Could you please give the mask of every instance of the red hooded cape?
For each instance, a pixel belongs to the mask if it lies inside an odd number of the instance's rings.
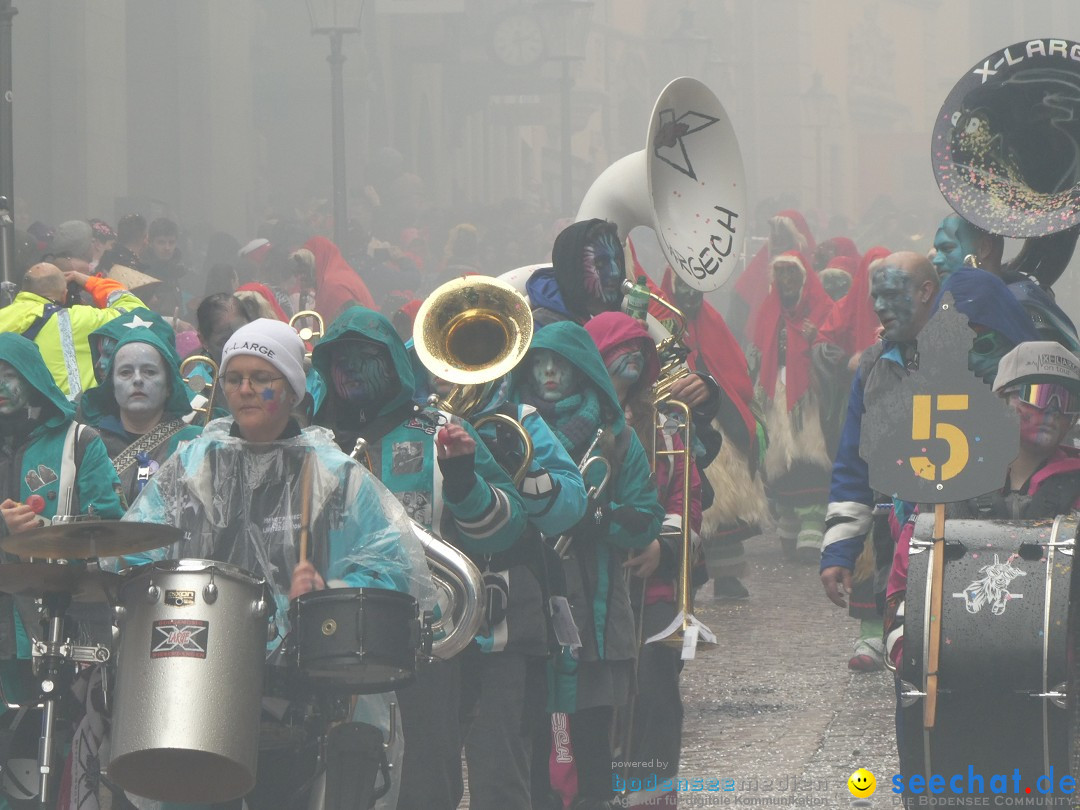
[[[887,248],[877,246],[868,250],[860,261],[852,279],[852,286],[847,294],[834,304],[830,313],[821,327],[815,342],[825,342],[837,345],[848,355],[859,353],[875,343],[880,324],[874,311],[870,295],[869,265],[891,253]]]
[[[372,296],[361,278],[342,256],[338,247],[326,237],[316,236],[307,241],[303,247],[311,251],[315,259],[316,290],[315,307],[328,325],[347,307],[355,303],[372,310],[376,309]]]
[[[786,371],[786,393],[787,405],[789,412],[809,389],[811,381],[809,352],[811,344],[803,334],[803,325],[806,319],[819,328],[829,313],[833,303],[806,258],[798,251],[787,251],[781,255],[797,263],[803,269],[803,284],[799,301],[792,310],[784,310],[778,291],[772,284],[753,327],[753,341],[761,354],[761,366],[759,374],[759,383],[770,398],[774,396],[779,367],[779,336],[781,321],[787,326]],[[772,264],[781,257],[776,257],[770,264],[770,277]]]
[[[758,317],[758,311],[771,290],[770,247],[767,242],[759,250],[736,281],[735,290],[738,296],[742,298],[748,308],[749,316],[746,329],[748,337],[753,338],[754,324]],[[778,212],[775,216],[790,218],[807,243],[805,255],[812,256],[816,248],[816,244],[803,215],[796,210],[789,209]],[[805,263],[806,268],[810,268],[810,263]]]

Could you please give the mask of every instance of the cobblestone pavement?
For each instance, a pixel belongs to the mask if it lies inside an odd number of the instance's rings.
[[[895,806],[889,780],[898,770],[893,721],[894,699],[891,673],[856,674],[846,669],[859,624],[825,598],[815,567],[782,560],[778,539],[761,536],[747,543],[749,572],[743,580],[752,596],[745,602],[714,602],[710,584],[701,589],[697,614],[716,634],[721,647],[687,663],[681,678],[685,715],[680,778],[734,779],[733,792],[682,794],[679,806],[850,807],[853,799],[845,784],[852,771],[864,766],[876,776],[878,788],[866,806],[882,808]]]

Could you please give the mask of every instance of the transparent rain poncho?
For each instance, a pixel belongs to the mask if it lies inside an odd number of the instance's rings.
[[[423,549],[401,504],[365,467],[340,452],[330,431],[317,427],[306,428],[297,436],[259,445],[229,435],[232,418],[213,420],[199,438],[183,446],[163,464],[125,515],[124,520],[172,525],[186,534],[176,545],[124,558],[128,566],[163,559],[197,558],[229,563],[267,580],[277,603],[278,642],[288,631],[288,596],[292,572],[298,563],[302,508],[301,481],[306,460],[311,459],[311,529],[308,556],[330,586],[387,588],[410,593],[419,601],[421,611],[433,609],[435,595]]]
[[[183,446],[163,464],[125,515],[123,520],[165,524],[184,530],[185,538],[173,546],[123,558],[127,566],[165,559],[196,558],[230,563],[267,580],[276,600],[278,637],[267,645],[271,661],[288,629],[288,596],[292,571],[298,563],[301,516],[301,482],[305,460],[311,458],[311,528],[309,556],[330,587],[382,587],[410,593],[418,600],[421,611],[434,609],[436,595],[422,547],[401,504],[365,467],[340,452],[330,431],[317,427],[306,428],[297,436],[265,444],[254,444],[229,435],[233,419],[212,420],[200,437]],[[358,695],[352,719],[379,727],[387,739],[393,693]],[[400,773],[404,742],[398,718],[394,744],[388,754],[394,774]],[[140,810],[170,810],[179,807],[128,795]],[[390,793],[377,802],[377,810],[393,810],[399,787],[395,778]]]

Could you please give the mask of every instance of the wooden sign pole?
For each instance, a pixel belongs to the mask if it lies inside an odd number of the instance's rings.
[[[927,619],[930,623],[929,641],[926,664],[927,672],[923,722],[925,729],[932,729],[935,724],[939,660],[941,637],[941,621],[943,594],[944,552],[945,504],[935,504],[932,558],[933,568],[933,576],[931,581],[930,610]]]

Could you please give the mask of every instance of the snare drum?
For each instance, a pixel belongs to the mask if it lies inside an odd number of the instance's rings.
[[[351,694],[364,694],[390,691],[409,684],[414,679],[417,654],[421,647],[421,638],[418,603],[410,594],[379,588],[335,588],[303,594],[291,603],[290,611],[289,659],[314,689]]]
[[[273,598],[264,580],[234,566],[206,560],[187,559],[156,562],[135,569],[120,590],[118,613],[120,633],[115,706],[112,720],[110,779],[130,793],[166,802],[202,804],[233,800],[249,792],[255,783],[264,663]]]
[[[1039,521],[992,521],[950,520],[946,522],[938,690],[935,727],[923,729],[923,695],[926,689],[925,657],[929,641],[930,583],[933,575],[932,542],[933,514],[919,516],[910,551],[906,600],[903,656],[900,666],[903,734],[899,750],[903,774],[967,774],[969,764],[980,774],[1011,774],[1019,767],[1023,785],[1032,785],[1044,773],[1068,774],[1070,714],[1065,711],[1070,667],[1070,596],[1077,518],[1068,517]]]

